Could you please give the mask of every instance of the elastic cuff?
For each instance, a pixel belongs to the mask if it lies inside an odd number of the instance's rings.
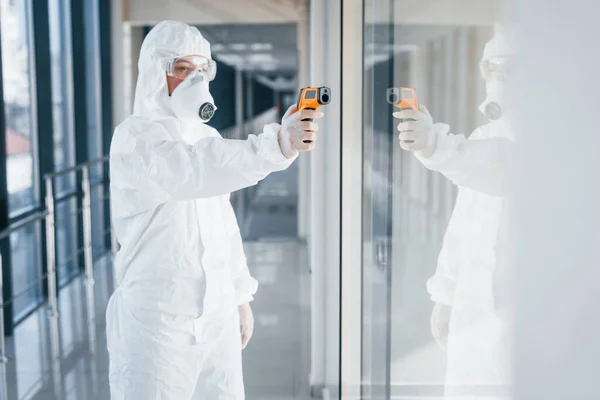
[[[275,164],[281,164],[289,166],[297,158],[298,154],[288,159],[284,156],[279,143],[279,133],[281,129],[281,125],[275,123],[265,125],[263,132],[263,137],[264,143],[261,154],[268,162]]]

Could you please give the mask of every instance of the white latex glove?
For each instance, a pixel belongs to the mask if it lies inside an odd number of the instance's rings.
[[[430,320],[431,330],[433,336],[436,341],[441,348],[444,349],[446,348],[449,330],[450,317],[452,312],[452,307],[444,304],[439,303],[435,303]]]
[[[249,303],[238,306],[240,318],[240,329],[242,344],[242,349],[245,349],[253,334],[254,326],[254,318],[252,310]]]
[[[281,128],[279,135],[279,142],[282,153],[287,158],[292,158],[299,152],[310,151],[314,149],[317,137],[318,125],[314,120],[324,117],[324,113],[314,110],[303,110],[298,112],[296,105],[289,107],[282,119]],[[314,121],[301,121],[308,118]]]
[[[402,149],[415,152],[426,157],[432,154],[435,148],[436,142],[436,135],[431,115],[425,107],[421,105],[419,110],[409,109],[400,111],[393,113],[393,116],[401,120],[401,122],[398,126],[400,145]]]

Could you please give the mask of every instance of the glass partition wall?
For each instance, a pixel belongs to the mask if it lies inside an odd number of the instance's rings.
[[[475,129],[491,122],[478,108],[486,97],[485,82],[480,73],[480,62],[486,44],[499,28],[501,2],[485,1],[470,7],[467,1],[419,2],[399,0],[364,0],[363,5],[362,213],[362,253],[361,284],[362,289],[361,356],[361,399],[440,398],[452,388],[461,395],[476,393],[487,394],[496,387],[501,354],[485,354],[498,351],[494,344],[498,334],[493,313],[492,268],[488,268],[494,233],[498,227],[498,214],[494,212],[501,200],[470,189],[461,189],[461,198],[457,205],[458,186],[441,174],[430,170],[411,152],[400,148],[397,127],[401,121],[391,115],[401,109],[390,103],[389,89],[405,87],[414,88],[419,102],[427,108],[434,122],[449,124],[450,133],[469,137]],[[489,129],[479,129],[470,140],[482,139]],[[442,332],[440,345],[431,332],[450,329],[449,339],[446,331]],[[469,248],[469,242],[483,247],[479,253]]]

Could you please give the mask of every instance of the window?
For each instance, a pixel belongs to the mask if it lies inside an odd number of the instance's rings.
[[[52,96],[54,127],[54,162],[56,171],[75,165],[73,114],[72,100],[71,47],[70,40],[71,36],[70,27],[70,20],[68,3],[60,0],[49,0],[49,9],[52,91]],[[57,192],[63,191],[73,187],[76,178],[72,174],[64,179],[58,179],[57,186]]]
[[[7,179],[9,199],[9,214],[14,215],[37,204],[39,200],[38,184],[36,139],[34,98],[32,94],[33,81],[32,70],[32,53],[33,47],[31,29],[31,3],[27,1],[17,2],[1,1],[0,6],[0,22],[2,45],[4,99]],[[42,288],[40,254],[40,224],[35,224],[14,233],[10,237],[12,260],[12,291],[15,321],[19,319],[32,308],[38,305],[42,299]]]
[[[495,236],[499,222],[497,200],[460,189],[441,174],[427,169],[413,153],[400,149],[397,126],[401,122],[391,114],[400,110],[387,103],[386,93],[393,88],[415,88],[418,102],[427,107],[434,121],[448,123],[451,134],[463,134],[468,137],[478,126],[488,126],[476,136],[507,134],[503,125],[492,125],[477,108],[485,98],[485,83],[477,68],[486,43],[493,35],[493,24],[502,20],[497,10],[502,1],[492,1],[493,5],[475,9],[458,23],[452,16],[453,2],[438,2],[433,6],[398,0],[364,0],[363,148],[363,282],[362,377],[364,398],[402,398],[418,393],[427,398],[452,394],[460,397],[482,389],[481,395],[494,394],[509,382],[501,374],[505,372],[500,325],[496,325],[491,275],[495,264]],[[436,342],[431,332],[432,298],[439,304],[454,304],[446,353]],[[439,306],[438,322],[446,319],[449,308]],[[435,328],[447,333],[448,326],[440,322]],[[476,387],[485,382],[487,387]]]
[[[71,68],[72,62],[69,2],[58,0],[49,0],[49,7],[50,47],[51,59],[53,129],[54,143],[54,171],[60,171],[75,164],[73,113],[72,77]],[[78,272],[77,211],[77,204],[75,198],[56,204],[56,243],[57,271],[60,285],[65,283]],[[65,193],[73,190],[76,186],[76,173],[70,173],[55,178],[55,192],[58,198]]]
[[[85,58],[86,70],[88,137],[88,155],[90,160],[98,158],[102,156],[102,136],[101,115],[100,111],[101,101],[100,70],[100,44],[99,35],[98,4],[97,0],[86,1],[84,13],[87,27],[85,37],[86,59]],[[102,173],[102,166],[98,165],[91,169],[91,177],[100,177]]]
[[[99,13],[97,0],[86,1],[84,12],[87,30],[85,39],[86,55],[86,67],[88,139],[88,156],[91,161],[102,157],[102,140],[101,103],[100,48]],[[105,238],[106,240],[104,209],[104,193],[101,186],[96,186],[91,190],[93,256],[96,258],[105,251]],[[90,178],[92,183],[97,182],[103,178],[103,163],[98,163],[90,167]]]
[[[40,198],[37,189],[36,137],[32,92],[33,83],[32,74],[32,54],[33,45],[31,40],[30,3],[26,1],[13,4],[2,0],[0,13],[2,44],[4,99],[6,126],[5,134],[8,190],[9,194],[9,211],[12,215],[18,210],[35,205]]]

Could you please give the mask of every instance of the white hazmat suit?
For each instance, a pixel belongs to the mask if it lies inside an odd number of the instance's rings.
[[[242,374],[239,306],[252,300],[258,284],[248,271],[237,221],[229,200],[230,192],[255,184],[272,172],[287,168],[295,157],[284,157],[278,141],[279,124],[266,125],[263,133],[243,141],[225,140],[197,117],[198,103],[212,102],[207,81],[184,81],[169,98],[164,62],[175,57],[197,54],[211,59],[209,44],[196,29],[178,22],[166,21],[157,25],[147,36],[141,49],[134,113],[116,128],[110,150],[110,168],[113,224],[120,247],[114,265],[118,285],[110,300],[107,311],[107,331],[110,360],[109,380],[112,400],[191,400],[244,399],[244,391]],[[184,108],[195,102],[195,111],[191,113]]]
[[[506,323],[496,313],[494,287],[506,223],[506,199],[509,173],[514,155],[513,130],[505,115],[495,110],[495,120],[475,130],[468,139],[461,135],[451,135],[447,124],[431,124],[431,118],[427,112],[412,126],[400,123],[400,140],[415,140],[408,143],[401,143],[403,148],[415,151],[416,156],[428,169],[440,172],[458,186],[458,194],[452,216],[445,235],[436,273],[428,282],[427,287],[432,299],[437,305],[432,318],[432,325],[445,322],[446,318],[435,314],[444,311],[443,305],[451,307],[447,343],[446,398],[475,399],[484,398],[495,393],[501,397],[510,381],[508,340]],[[506,107],[506,100],[502,95],[503,83],[495,79],[486,81],[486,99],[480,108],[484,114],[489,103]],[[510,50],[502,33],[497,33],[486,46],[482,60],[484,62],[493,57],[510,55]],[[400,118],[410,117],[403,112],[394,114]],[[445,328],[433,326],[433,331],[443,332]]]

